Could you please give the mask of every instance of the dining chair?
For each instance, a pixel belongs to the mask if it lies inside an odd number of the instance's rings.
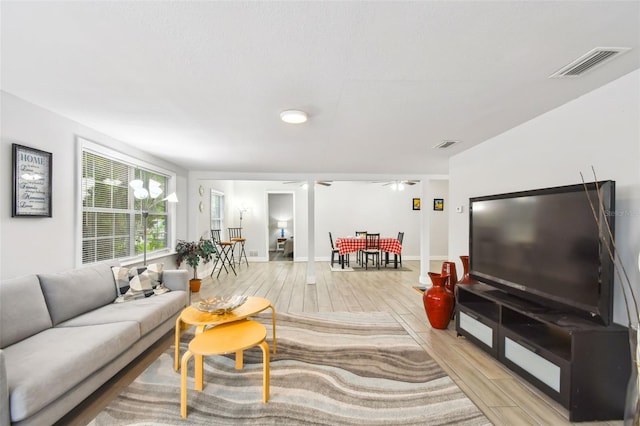
[[[402,266],[402,255],[401,253],[399,254],[394,254],[394,264],[397,265],[399,264],[401,268]],[[397,239],[402,247],[404,232],[398,232],[398,236]],[[388,261],[388,256],[385,256],[386,261],[385,262],[385,268],[389,262]]]
[[[229,239],[234,245],[231,251],[232,262],[234,262],[234,257],[235,247],[238,243],[240,244],[239,257],[237,264],[241,264],[243,256],[244,256],[247,265],[248,267],[248,260],[245,249],[245,245],[246,239],[242,237],[242,228],[238,227],[228,227],[228,233]]]
[[[355,231],[355,237],[358,238],[365,238],[367,234],[367,231]],[[362,254],[362,250],[358,250],[356,253],[356,260],[359,265],[361,262]]]
[[[346,262],[347,267],[349,264],[349,254],[347,253],[345,258],[345,255],[340,255],[339,253],[339,249],[335,248],[334,245],[331,232],[329,232],[329,236],[331,245],[331,267],[333,267],[335,259],[335,255],[338,254],[338,260],[340,265],[344,266],[345,262]]]
[[[214,265],[211,275],[212,277],[218,262],[221,262],[221,266],[217,276],[218,278],[223,267],[228,274],[227,264],[229,265],[236,276],[237,274],[232,261],[229,256],[234,243],[230,241],[221,241],[221,229],[216,229],[211,231],[212,239],[215,246],[219,248],[219,254]]]
[[[368,233],[366,236],[366,241],[365,248],[362,252],[363,256],[362,261],[365,265],[365,269],[368,269],[368,265],[369,257],[371,256],[378,269],[380,269],[380,233]]]

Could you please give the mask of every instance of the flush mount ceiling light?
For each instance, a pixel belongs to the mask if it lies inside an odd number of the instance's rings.
[[[280,113],[281,120],[286,123],[291,124],[300,124],[306,122],[308,118],[307,113],[303,111],[297,110],[285,110]]]

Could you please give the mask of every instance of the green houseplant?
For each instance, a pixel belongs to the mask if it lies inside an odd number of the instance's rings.
[[[197,275],[197,269],[201,261],[205,263],[209,262],[216,253],[216,251],[211,240],[206,240],[201,238],[198,242],[191,242],[182,240],[178,240],[176,247],[177,259],[176,258],[177,267],[180,267],[183,261],[187,263],[193,270],[193,277],[190,281],[190,287],[193,292],[198,292],[200,287],[201,281]]]

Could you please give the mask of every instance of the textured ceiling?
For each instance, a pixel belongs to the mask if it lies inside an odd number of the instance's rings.
[[[447,173],[447,158],[546,112],[640,67],[640,1],[574,1],[286,2],[157,2],[149,1],[51,2],[1,1],[1,86],[5,91],[192,170],[232,172],[410,174]],[[594,47],[632,47],[629,52],[577,79],[547,79],[549,75]],[[307,110],[310,121],[297,127],[280,122],[279,111],[292,108]],[[444,152],[431,149],[445,138],[462,142]]]

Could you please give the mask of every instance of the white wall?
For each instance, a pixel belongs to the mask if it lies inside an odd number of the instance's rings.
[[[211,238],[211,210],[212,190],[224,195],[225,202],[224,221],[224,228],[221,233],[221,239],[227,239],[227,227],[235,227],[239,226],[239,213],[234,211],[234,206],[229,204],[229,200],[233,200],[233,186],[230,182],[218,181],[205,181],[198,181],[196,199],[196,207],[194,208],[195,216],[195,222],[197,225],[197,235],[193,240],[201,238]],[[201,197],[198,190],[201,185],[203,189],[203,194]],[[201,212],[199,207],[202,202],[203,208]]]
[[[469,197],[546,187],[581,183],[580,172],[584,173],[586,181],[592,181],[591,166],[595,168],[598,180],[616,180],[616,209],[621,215],[616,218],[616,243],[633,283],[640,282],[637,263],[640,244],[640,69],[613,82],[460,154],[450,159],[450,205],[465,205],[465,214],[456,214],[454,210],[449,210],[450,228],[449,241],[451,257],[468,253],[468,201]],[[619,282],[614,292],[614,321],[627,324]]]
[[[0,139],[0,168],[3,174],[3,183],[0,187],[0,277],[4,279],[32,273],[50,273],[78,267],[76,254],[79,250],[80,244],[78,208],[79,200],[76,189],[79,181],[77,166],[79,149],[76,138],[81,137],[122,152],[177,173],[177,194],[179,199],[186,201],[187,173],[174,165],[149,155],[94,130],[4,92],[0,92],[2,133]],[[52,153],[53,176],[52,181],[52,218],[11,218],[11,146],[13,142]],[[186,235],[186,203],[177,203],[177,237]]]
[[[448,260],[448,256],[449,210],[454,207],[449,203],[449,195],[448,180],[432,180],[432,186],[434,198],[440,198],[444,200],[444,210],[440,211],[433,211],[433,199],[424,201],[421,207],[431,210],[431,220],[429,226],[430,232],[429,236],[430,250],[430,258],[436,260]]]

